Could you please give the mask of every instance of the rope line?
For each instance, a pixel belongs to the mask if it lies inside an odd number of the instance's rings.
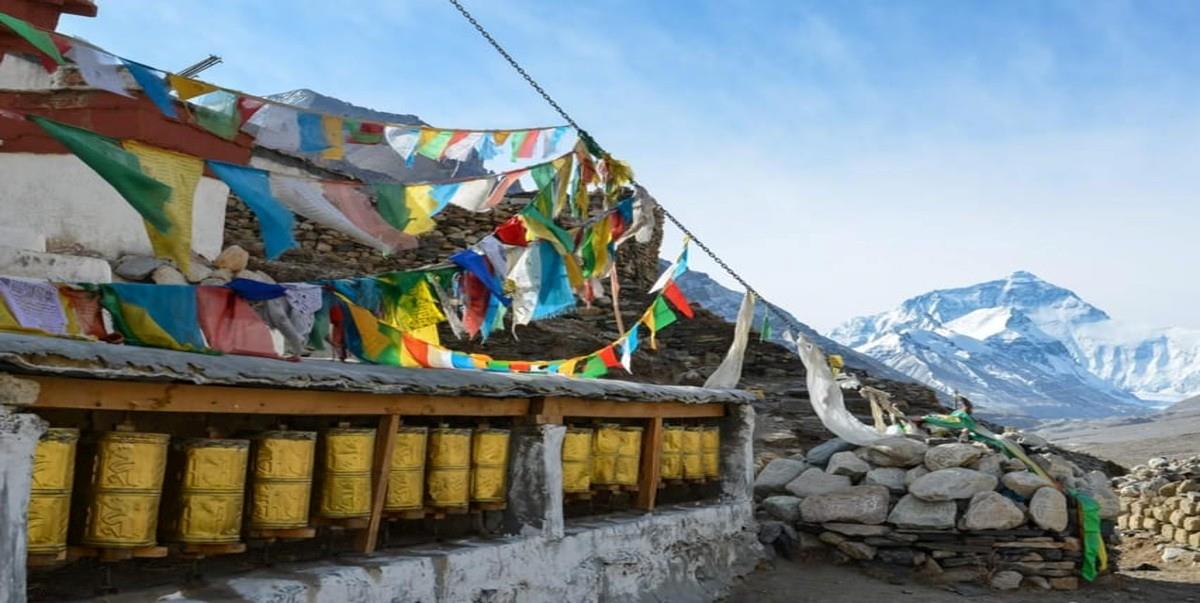
[[[565,111],[533,77],[510,55],[488,31],[463,5],[460,0],[447,0],[509,64],[565,121],[575,128],[581,138],[586,138],[603,152],[603,147]],[[768,301],[739,274],[722,259],[666,208],[660,202],[659,206],[666,218],[688,237],[709,257],[729,275],[764,304],[769,313],[773,314],[787,325],[798,331],[802,331],[800,323],[776,306]]]

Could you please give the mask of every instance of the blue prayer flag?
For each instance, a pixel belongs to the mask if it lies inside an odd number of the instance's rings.
[[[147,68],[139,64],[123,60],[124,65],[146,95],[164,115],[174,119],[178,117],[165,80]]]
[[[212,160],[208,160],[207,164],[210,170],[229,187],[232,192],[248,206],[258,219],[266,253],[268,259],[274,259],[287,250],[298,246],[293,234],[294,218],[292,212],[273,196],[270,189],[268,174],[263,170]]]

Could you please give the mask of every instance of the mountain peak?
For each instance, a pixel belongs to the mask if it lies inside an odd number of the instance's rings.
[[[1016,270],[1008,278],[1009,281],[1033,281],[1046,282],[1030,272],[1022,270]]]

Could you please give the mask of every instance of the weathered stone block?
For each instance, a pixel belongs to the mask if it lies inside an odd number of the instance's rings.
[[[887,517],[889,496],[887,489],[881,486],[854,486],[837,492],[810,496],[801,503],[801,514],[804,521],[813,523],[842,522],[870,524],[882,524]]]

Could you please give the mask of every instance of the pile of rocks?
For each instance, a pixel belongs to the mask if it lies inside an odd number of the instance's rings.
[[[157,284],[195,284],[221,286],[236,278],[242,278],[264,282],[275,282],[265,273],[248,269],[249,253],[240,246],[233,245],[224,249],[211,263],[201,256],[193,254],[186,272],[179,269],[174,262],[165,258],[141,255],[126,255],[112,262],[113,273],[119,282],[151,282]]]
[[[1127,475],[1112,479],[1117,489],[1121,513],[1117,521],[1118,527],[1134,536],[1147,538],[1162,546],[1164,561],[1200,561],[1200,465],[1200,455],[1184,459],[1170,460],[1161,457],[1150,459],[1147,464],[1133,467]]]
[[[934,439],[922,440],[894,436],[860,448],[835,439],[803,453],[770,461],[757,476],[753,492],[760,503],[760,538],[769,544],[791,541],[802,548],[831,547],[842,560],[874,561],[913,568],[917,575],[941,582],[986,582],[999,589],[1011,589],[1026,585],[1047,589],[1075,589],[1081,552],[1071,502],[1052,482],[1027,469],[1019,460],[1005,458],[981,444]],[[1097,499],[1107,501],[1109,519],[1115,519],[1119,506],[1106,477],[1089,475],[1064,458],[1049,452],[1031,456],[1052,476],[1065,486],[1088,491]]]

